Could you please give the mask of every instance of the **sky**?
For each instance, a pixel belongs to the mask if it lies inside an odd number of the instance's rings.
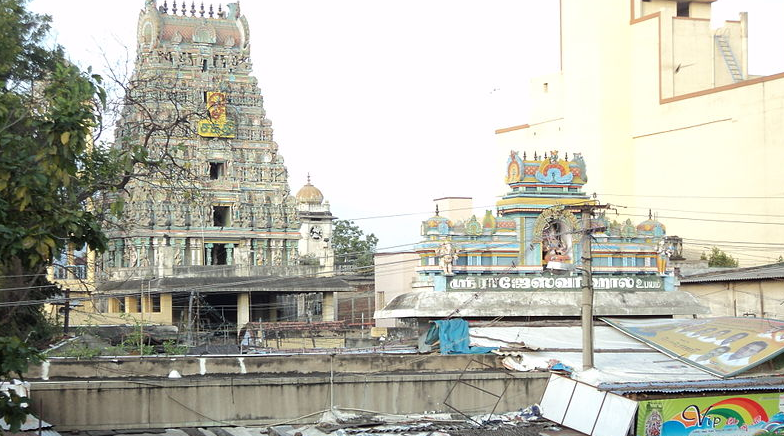
[[[249,21],[253,74],[258,78],[267,114],[273,124],[275,138],[288,169],[292,194],[304,185],[309,173],[313,184],[321,190],[338,219],[351,219],[367,233],[378,235],[380,251],[404,250],[419,240],[420,222],[434,213],[433,199],[448,196],[473,196],[477,215],[490,208],[504,191],[505,152],[498,150],[494,130],[526,123],[528,111],[528,85],[531,78],[558,71],[558,1],[496,0],[481,2],[462,0],[248,0],[241,2],[241,11]],[[52,15],[53,39],[64,46],[72,61],[101,73],[110,65],[122,65],[135,58],[136,24],[144,0],[31,0],[31,10]],[[750,73],[764,75],[784,71],[783,56],[773,56],[784,40],[784,0],[720,0],[713,4],[715,22],[737,18],[738,11],[749,11]]]

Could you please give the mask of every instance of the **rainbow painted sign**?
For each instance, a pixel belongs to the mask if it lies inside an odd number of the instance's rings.
[[[780,393],[767,393],[737,396],[703,397],[642,401],[638,403],[638,414],[636,432],[636,436],[690,436],[705,435],[728,436],[744,436],[781,434],[784,429],[784,395]]]

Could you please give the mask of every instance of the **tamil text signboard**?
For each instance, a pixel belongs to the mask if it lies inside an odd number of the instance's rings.
[[[570,290],[579,291],[583,285],[583,278],[579,276],[560,277],[543,275],[539,276],[501,275],[457,275],[447,279],[447,290],[454,291],[470,291],[475,290],[498,291],[510,291],[519,290],[524,291],[547,290]],[[593,290],[643,291],[645,290],[660,291],[664,289],[663,280],[657,276],[644,276],[624,275],[620,276],[593,276]]]
[[[778,355],[784,351],[784,322],[770,319],[741,317],[722,317],[718,318],[690,319],[619,320],[601,318],[608,324],[666,354],[720,377],[729,377],[745,371]]]

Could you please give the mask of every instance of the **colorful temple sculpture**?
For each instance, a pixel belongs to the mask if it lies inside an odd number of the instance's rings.
[[[85,311],[99,313],[118,321],[120,316],[164,324],[193,323],[193,307],[202,307],[213,324],[236,328],[249,321],[331,321],[334,317],[334,292],[348,290],[345,282],[329,276],[335,265],[330,239],[333,218],[321,192],[309,181],[296,196],[290,194],[286,165],[273,136],[272,124],[265,111],[257,80],[252,74],[248,24],[237,3],[208,8],[147,1],[139,16],[137,56],[131,83],[115,135],[120,144],[146,144],[147,155],[166,159],[173,170],[130,179],[123,193],[116,196],[125,204],[122,215],[109,230],[109,250],[97,260],[96,291],[90,294]]]
[[[596,316],[673,316],[703,313],[704,309],[690,294],[678,291],[672,265],[667,261],[678,239],[666,236],[665,226],[651,217],[635,226],[629,219],[621,223],[611,220],[606,209],[581,190],[587,179],[586,165],[581,154],[562,155],[554,151],[529,158],[512,151],[507,161],[505,180],[511,190],[497,202],[496,213],[488,209],[483,216],[450,220],[450,211],[439,212],[422,223],[423,241],[416,246],[419,260],[411,292],[396,297],[382,310],[376,312],[376,319],[395,318],[402,325],[407,321],[459,316],[472,319],[522,319],[578,317],[583,279],[583,238],[590,237]]]

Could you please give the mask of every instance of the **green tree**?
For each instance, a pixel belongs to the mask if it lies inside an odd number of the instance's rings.
[[[30,326],[40,325],[44,320],[37,305],[25,305],[17,302],[42,300],[57,290],[46,281],[43,273],[53,256],[69,243],[101,249],[106,243],[95,216],[85,208],[85,200],[90,196],[80,189],[79,172],[90,170],[94,163],[88,144],[91,131],[100,121],[98,107],[106,98],[99,84],[100,77],[83,73],[65,61],[61,48],[49,49],[43,48],[42,41],[49,29],[49,17],[29,13],[24,7],[26,1],[0,0],[0,101],[0,275],[0,330],[9,335],[28,335]]]
[[[352,221],[346,220],[339,220],[335,222],[332,234],[332,245],[335,251],[336,265],[351,266],[359,268],[373,266],[373,256],[379,239],[373,234],[364,235],[363,231]]]
[[[7,381],[12,378],[23,379],[23,375],[27,370],[29,364],[42,361],[42,356],[38,351],[24,343],[20,339],[13,337],[0,337],[0,382]],[[10,432],[15,433],[19,431],[21,424],[25,422],[28,411],[29,398],[18,396],[13,390],[6,393],[0,392],[0,415],[10,427]]]
[[[120,213],[123,205],[117,194],[135,177],[141,176],[160,181],[187,178],[188,170],[177,164],[175,155],[182,152],[180,145],[168,143],[196,114],[180,113],[170,120],[146,105],[145,116],[135,127],[136,139],[118,138],[118,145],[101,141],[102,121],[112,113],[107,111],[107,95],[98,76],[81,70],[67,61],[60,47],[46,48],[44,42],[51,18],[26,11],[27,0],[0,0],[0,148],[0,302],[0,332],[34,341],[46,339],[49,328],[40,309],[42,301],[59,291],[46,280],[45,273],[53,258],[69,245],[103,251],[108,241],[103,230],[111,217]],[[118,82],[124,93],[120,106],[151,104],[135,93],[134,83],[127,85]],[[164,146],[151,151],[150,140],[165,137]]]
[[[738,267],[738,260],[734,258],[717,247],[712,247],[710,254],[706,257],[703,253],[702,260],[708,260],[708,267]]]

